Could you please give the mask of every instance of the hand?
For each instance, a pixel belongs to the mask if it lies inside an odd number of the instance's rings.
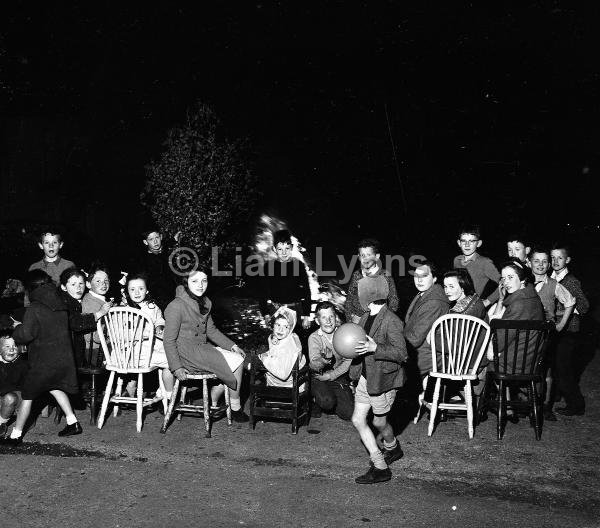
[[[358,354],[361,355],[375,352],[377,345],[373,339],[368,335],[366,341],[359,341],[355,348]]]
[[[231,349],[231,351],[239,354],[244,358],[246,357],[245,353],[238,345],[234,344]]]
[[[302,326],[305,330],[306,329],[310,328],[311,324],[311,322],[310,317],[306,316],[302,316]]]
[[[187,379],[187,374],[188,376],[189,372],[185,367],[181,367],[181,368],[176,369],[173,373],[176,378],[181,381],[183,381]]]
[[[99,311],[101,313],[101,317],[107,314],[112,306],[113,306],[113,303],[110,301],[108,301],[104,303]]]
[[[352,315],[351,318],[351,322],[358,324],[360,321],[360,316],[356,315]]]
[[[499,301],[498,301],[501,305],[501,302],[504,298],[506,294],[506,289],[504,285],[503,279],[500,279],[500,281],[498,285]]]
[[[157,326],[155,330],[155,333],[156,337],[162,338],[164,334],[164,326]]]
[[[330,373],[322,373],[324,374],[319,374],[315,375],[315,379],[316,379],[320,381],[327,381],[331,380],[331,377]]]

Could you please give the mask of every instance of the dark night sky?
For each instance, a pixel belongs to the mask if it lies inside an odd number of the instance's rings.
[[[0,110],[2,117],[2,179],[9,169],[23,181],[37,180],[36,170],[22,161],[36,148],[36,124],[41,122],[49,150],[69,153],[68,160],[43,177],[60,201],[82,205],[61,208],[61,222],[82,222],[81,230],[91,237],[97,229],[116,231],[118,222],[90,223],[89,216],[126,210],[139,219],[138,195],[143,185],[145,163],[158,156],[168,128],[182,120],[186,109],[198,99],[213,105],[231,137],[248,137],[253,149],[253,163],[265,193],[261,206],[284,215],[309,243],[317,244],[343,233],[353,238],[375,231],[393,244],[426,245],[437,238],[452,241],[458,224],[475,220],[492,232],[526,226],[535,236],[568,223],[586,226],[600,223],[591,187],[598,169],[599,120],[598,14],[595,2],[527,1],[496,4],[468,2],[235,2],[175,4],[108,2],[35,5],[18,1],[2,7],[0,51]],[[393,161],[389,129],[397,150],[400,178],[406,194],[408,218],[404,216],[399,178]],[[32,195],[13,194],[21,220],[46,221],[22,212]],[[15,139],[15,122],[31,124]],[[128,238],[120,226],[120,241]]]

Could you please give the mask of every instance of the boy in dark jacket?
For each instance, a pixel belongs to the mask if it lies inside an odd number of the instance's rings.
[[[358,344],[355,349],[359,355],[350,368],[350,377],[358,381],[356,389],[352,422],[359,434],[363,443],[369,452],[372,464],[367,473],[356,478],[356,484],[371,484],[391,480],[391,471],[388,465],[404,456],[402,450],[387,419],[395,398],[397,389],[403,386],[405,379],[402,363],[408,359],[402,321],[386,306],[386,299],[367,299],[369,312],[362,316],[359,323],[367,334],[367,340]],[[373,424],[383,439],[383,454],[379,447],[375,437],[367,422],[367,415],[373,410]]]
[[[0,332],[0,439],[5,437],[7,430],[7,425],[10,419],[14,414],[21,399],[21,389],[24,378],[27,372],[27,364],[23,359],[19,357],[19,352],[12,335],[12,330],[4,330]]]

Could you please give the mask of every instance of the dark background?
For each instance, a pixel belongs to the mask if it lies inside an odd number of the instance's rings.
[[[600,233],[596,191],[599,136],[598,2],[525,1],[492,4],[469,2],[197,2],[192,4],[104,2],[45,3],[9,2],[0,9],[0,179],[3,267],[18,268],[40,258],[32,237],[41,224],[57,224],[67,232],[64,256],[84,265],[96,257],[116,264],[140,242],[139,232],[149,221],[139,199],[147,163],[159,156],[168,129],[182,121],[186,111],[197,99],[214,106],[230,138],[248,137],[252,149],[249,161],[259,177],[263,196],[256,211],[281,215],[307,247],[325,246],[330,260],[335,251],[351,255],[356,239],[370,235],[383,239],[385,253],[420,252],[449,264],[456,248],[457,229],[463,222],[477,222],[483,227],[484,252],[497,259],[505,256],[506,233],[516,231],[544,244],[565,237],[588,263],[597,257]]]

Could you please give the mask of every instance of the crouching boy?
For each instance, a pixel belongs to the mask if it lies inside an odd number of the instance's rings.
[[[356,478],[356,484],[371,484],[391,480],[391,471],[388,465],[404,456],[402,450],[387,419],[395,398],[397,389],[403,385],[405,378],[402,364],[408,357],[403,331],[403,324],[399,318],[387,308],[385,299],[377,299],[368,304],[369,311],[362,316],[359,323],[364,329],[367,335],[367,340],[358,344],[355,349],[359,355],[350,368],[350,377],[358,381],[356,389],[354,409],[352,421],[370,455],[372,464],[367,473]],[[379,448],[375,437],[367,422],[368,413],[373,410],[373,424],[383,439],[383,453]]]
[[[8,422],[16,411],[21,400],[21,388],[27,369],[27,364],[23,359],[19,358],[19,352],[12,335],[12,330],[3,330],[0,333],[0,439],[6,436]]]

